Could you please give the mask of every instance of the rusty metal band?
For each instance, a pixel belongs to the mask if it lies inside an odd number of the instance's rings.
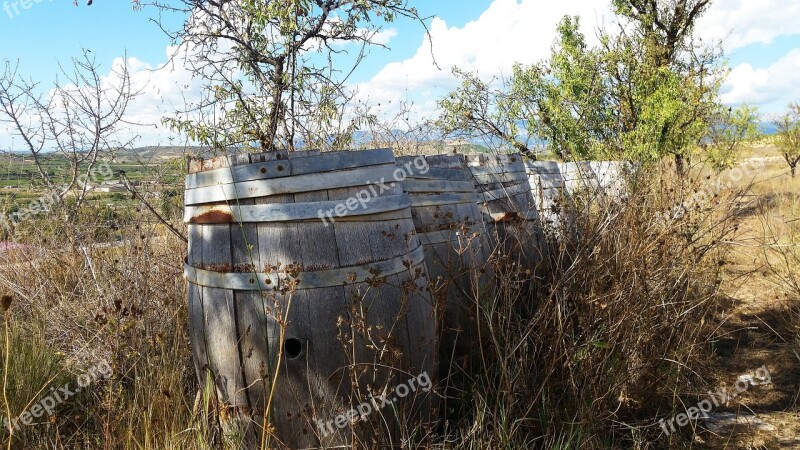
[[[186,175],[185,189],[193,189],[212,186],[309,174],[317,174],[330,171],[360,168],[377,165],[394,164],[395,158],[391,149],[376,149],[354,152],[339,152],[323,153],[310,157],[292,158],[254,163],[199,172]]]
[[[403,182],[403,190],[410,193],[453,192],[469,193],[475,191],[475,185],[473,181],[430,180],[425,180],[413,179],[415,180]]]
[[[341,286],[374,280],[408,271],[422,264],[424,257],[424,248],[420,245],[413,251],[405,255],[387,260],[364,265],[312,272],[300,272],[295,278],[285,273],[230,273],[216,272],[197,268],[184,264],[184,278],[191,284],[211,288],[228,289],[242,291],[276,291],[290,286],[300,290]]]

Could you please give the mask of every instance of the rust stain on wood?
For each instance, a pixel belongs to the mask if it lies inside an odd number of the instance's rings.
[[[221,420],[225,421],[244,416],[245,417],[256,417],[261,415],[261,413],[258,409],[250,407],[244,406],[239,406],[221,405],[219,411]]]
[[[202,171],[202,159],[191,157],[187,157],[187,170],[189,174],[193,174]]]
[[[190,218],[189,223],[194,224],[218,224],[233,223],[234,219],[230,210],[226,208],[213,208]]]
[[[521,216],[516,212],[506,212],[501,215],[493,220],[497,223],[507,222],[521,220]]]

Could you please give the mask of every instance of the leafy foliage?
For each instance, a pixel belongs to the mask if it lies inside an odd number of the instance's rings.
[[[611,157],[650,161],[673,154],[680,163],[709,133],[712,120],[719,109],[718,92],[726,70],[718,48],[697,44],[693,38],[694,25],[707,6],[707,1],[674,1],[644,2],[619,0],[614,2],[619,28],[616,32],[600,31],[601,45],[590,49],[581,31],[578,17],[566,17],[558,24],[558,38],[548,59],[530,66],[517,65],[502,89],[491,90],[477,81],[477,75],[457,72],[465,82],[461,87],[439,103],[443,111],[441,122],[446,130],[459,129],[471,133],[494,134],[513,144],[517,124],[524,124],[528,136],[535,135],[549,144],[562,157],[572,159]]]
[[[706,155],[711,166],[718,172],[730,168],[736,163],[739,152],[743,144],[759,138],[762,134],[759,127],[759,120],[757,108],[744,104],[735,109],[729,108],[721,108],[715,119],[716,123],[712,125],[710,138],[706,148]]]

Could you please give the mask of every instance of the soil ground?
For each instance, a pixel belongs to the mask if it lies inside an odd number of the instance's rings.
[[[731,244],[733,254],[725,267],[726,275],[725,291],[730,300],[718,318],[719,328],[712,343],[715,353],[712,377],[718,388],[715,392],[732,388],[740,377],[753,374],[763,366],[769,371],[769,382],[752,386],[734,400],[714,408],[707,419],[700,422],[695,438],[696,448],[735,449],[800,449],[800,290],[787,286],[786,278],[800,279],[800,252],[797,232],[800,227],[800,179],[791,179],[788,166],[771,146],[761,146],[749,162],[764,162],[764,167],[741,182],[756,181],[737,210],[740,232]],[[710,397],[699,395],[699,400]]]

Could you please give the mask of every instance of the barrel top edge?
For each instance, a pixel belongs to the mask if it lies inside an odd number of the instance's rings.
[[[267,152],[222,155],[209,158],[198,157],[189,155],[187,158],[187,173],[190,174],[231,167],[243,164],[239,159],[242,155],[248,155],[250,163],[256,163],[280,160],[301,160],[306,158],[323,157],[328,157],[335,154],[342,155],[350,155],[354,157],[361,155],[370,155],[378,153],[390,152],[394,154],[393,149],[386,147],[380,148],[352,150],[348,150],[325,152],[318,150],[312,150],[292,151],[282,150]]]

